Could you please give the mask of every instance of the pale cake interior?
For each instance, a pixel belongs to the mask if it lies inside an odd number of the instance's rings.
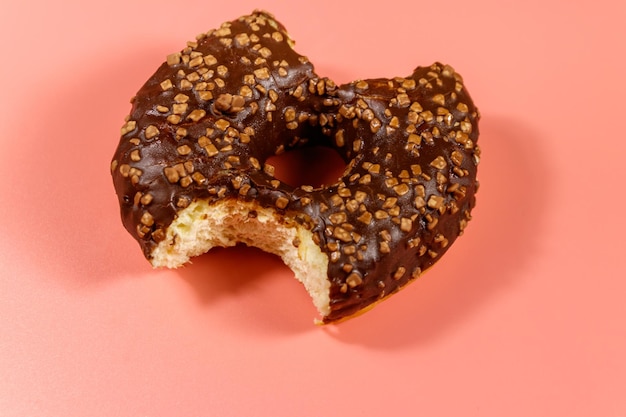
[[[233,199],[228,199],[209,204],[206,200],[195,201],[180,212],[168,229],[165,240],[161,241],[152,253],[151,263],[155,267],[177,268],[188,262],[191,258],[205,253],[214,247],[228,247],[243,243],[279,256],[294,273],[296,278],[303,284],[320,314],[324,317],[330,313],[329,298],[330,283],[327,277],[328,265],[328,258],[314,242],[312,232],[294,221],[290,222],[270,208],[264,208],[253,202],[246,202]]]

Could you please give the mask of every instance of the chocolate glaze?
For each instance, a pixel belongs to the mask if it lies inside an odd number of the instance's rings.
[[[428,67],[419,67],[407,78],[361,80],[337,87],[331,80],[317,76],[310,61],[294,51],[285,28],[267,13],[258,12],[225,24],[190,43],[180,54],[171,55],[136,95],[111,167],[125,228],[138,240],[147,259],[179,212],[195,200],[241,199],[272,208],[312,230],[315,242],[329,258],[331,313],[322,319],[327,323],[349,317],[401,288],[437,261],[463,231],[475,203],[478,129],[478,114],[457,73],[448,66],[436,63]],[[347,163],[345,174],[334,184],[320,188],[305,186],[293,187],[275,179],[264,163],[270,156],[307,145],[332,146]]]

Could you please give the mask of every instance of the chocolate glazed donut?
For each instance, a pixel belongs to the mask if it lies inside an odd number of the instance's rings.
[[[479,116],[457,73],[449,66],[438,64],[418,68],[407,78],[361,80],[340,86],[315,74],[312,64],[293,50],[293,44],[284,27],[266,12],[254,12],[197,37],[180,53],[171,55],[134,97],[111,168],[125,228],[136,238],[153,266],[177,267],[216,246],[231,246],[241,242],[280,255],[311,295],[324,323],[336,322],[361,313],[407,284],[436,262],[463,231],[471,217],[477,188],[476,171],[479,158],[477,121]],[[307,145],[331,146],[347,162],[345,173],[332,185],[316,188],[305,185],[293,187],[275,178],[268,157]]]

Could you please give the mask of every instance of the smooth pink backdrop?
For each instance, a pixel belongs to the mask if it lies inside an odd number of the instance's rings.
[[[626,413],[626,290],[624,202],[626,59],[626,3],[620,0],[507,2],[484,0],[345,2],[323,0],[288,4],[277,0],[209,2],[35,0],[3,2],[0,8],[0,338],[0,416],[510,416],[625,417]],[[427,275],[366,315],[337,326],[317,327],[311,323],[315,313],[307,295],[279,259],[250,248],[218,250],[177,271],[152,270],[121,225],[108,167],[130,98],[169,53],[182,49],[187,39],[257,8],[267,9],[288,27],[300,50],[316,64],[319,73],[343,83],[357,78],[408,75],[414,67],[442,60],[460,71],[482,114],[480,145],[483,151],[478,204],[467,232]]]

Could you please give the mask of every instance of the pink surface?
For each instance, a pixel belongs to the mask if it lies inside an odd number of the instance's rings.
[[[626,292],[624,194],[626,62],[626,3],[620,0],[499,2],[490,0],[433,2],[390,0],[377,5],[322,1],[290,5],[277,1],[202,2],[37,0],[2,4],[0,15],[2,92],[0,102],[0,416],[544,416],[626,416]],[[410,74],[414,66],[440,61],[452,64],[462,75],[482,114],[480,188],[474,221],[444,259],[420,280],[364,316],[337,326],[322,328],[311,325],[315,312],[306,293],[277,258],[246,248],[217,251],[178,271],[153,271],[121,225],[108,166],[130,98],[169,53],[179,50],[195,35],[257,8],[271,10],[290,30],[299,50],[315,62],[319,73],[341,82],[362,78]]]

